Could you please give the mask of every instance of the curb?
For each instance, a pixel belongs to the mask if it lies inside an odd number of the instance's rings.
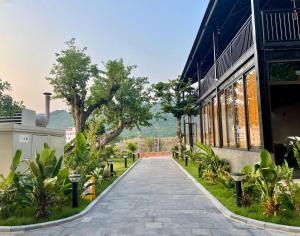
[[[196,186],[199,189],[205,194],[218,209],[224,216],[232,220],[241,222],[248,225],[263,229],[279,231],[287,233],[296,233],[300,234],[300,227],[294,226],[281,225],[279,224],[271,223],[257,220],[242,216],[234,213],[229,210],[218,200],[204,187],[189,173],[176,161],[172,158],[171,157],[172,160],[186,175]]]
[[[81,212],[66,218],[61,219],[48,222],[33,224],[28,225],[12,226],[0,226],[0,232],[8,233],[9,232],[22,232],[27,231],[44,228],[49,227],[56,226],[70,222],[80,218],[87,214],[110,190],[123,178],[130,172],[135,165],[139,163],[141,159],[138,159],[137,161],[124,172],[108,187],[93,201],[83,210]]]

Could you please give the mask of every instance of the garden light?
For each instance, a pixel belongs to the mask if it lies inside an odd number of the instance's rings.
[[[127,167],[127,160],[128,156],[126,154],[124,157],[124,163],[126,169]]]
[[[75,172],[73,172],[69,177],[69,178],[72,183],[72,204],[73,208],[77,208],[78,206],[78,183],[80,179],[81,175]]]
[[[188,166],[188,155],[185,155],[185,166]]]
[[[241,181],[244,179],[245,175],[241,173],[231,173],[232,180],[233,179],[236,183],[236,190],[237,202],[237,206],[240,207],[242,206],[242,186]]]
[[[110,170],[110,174],[112,178],[114,174],[114,169],[113,165],[114,161],[112,160],[110,160],[109,162]]]

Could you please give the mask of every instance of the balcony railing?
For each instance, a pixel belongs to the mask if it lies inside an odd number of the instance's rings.
[[[290,9],[286,10],[271,10],[262,12],[262,16],[263,34],[264,42],[268,43],[269,42],[283,42],[300,40],[300,26],[299,21],[300,13],[300,9]]]
[[[206,92],[213,86],[216,85],[216,79],[218,79],[226,73],[238,60],[240,58],[252,47],[253,43],[252,31],[252,27],[251,16],[244,24],[232,40],[228,45],[223,52],[218,58],[216,62],[202,79],[200,85],[200,97]],[[216,66],[216,71],[215,70]]]

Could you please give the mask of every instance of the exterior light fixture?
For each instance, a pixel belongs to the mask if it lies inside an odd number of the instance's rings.
[[[235,181],[236,189],[237,202],[237,206],[240,207],[242,206],[242,186],[241,182],[245,177],[245,175],[241,173],[231,173],[231,176],[234,181]]]
[[[185,155],[185,166],[188,166],[188,155]]]
[[[79,174],[75,172],[73,172],[69,177],[69,178],[72,183],[72,204],[73,208],[77,208],[78,206],[78,183],[80,180],[80,176],[81,178],[80,174]]]
[[[111,160],[109,162],[110,170],[110,174],[112,178],[114,174],[114,168],[113,164],[114,162],[115,161]]]
[[[124,165],[126,169],[127,167],[127,160],[128,156],[126,154],[124,157]]]

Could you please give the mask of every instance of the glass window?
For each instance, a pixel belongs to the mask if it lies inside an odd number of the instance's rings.
[[[225,90],[226,98],[226,102],[227,126],[228,142],[230,147],[234,147],[236,146],[235,137],[235,129],[234,125],[235,121],[234,104],[234,99],[232,87],[231,86]]]
[[[300,80],[300,62],[298,61],[296,62],[281,62],[271,63],[270,66],[270,80],[273,81],[295,81]]]
[[[225,95],[225,94],[223,91],[220,95],[221,113],[221,117],[222,133],[222,138],[223,146],[228,146],[227,128],[226,113]]]
[[[208,127],[209,141],[209,145],[213,145],[214,141],[213,132],[213,123],[212,108],[211,102],[210,101],[207,105],[208,117]]]
[[[207,111],[206,106],[203,106],[202,111],[202,121],[203,125],[202,123],[203,129],[203,138],[204,144],[205,144],[209,143],[207,142],[208,138],[207,120]]]
[[[236,114],[235,125],[236,135],[237,147],[242,148],[247,148],[247,143],[246,128],[245,115],[244,96],[244,92],[243,79],[241,79],[234,83],[234,87],[235,107],[235,116]]]
[[[215,146],[217,147],[221,146],[219,144],[219,128],[218,123],[219,125],[218,118],[218,104],[216,96],[212,101],[213,105],[213,111],[214,127],[214,132]]]
[[[247,100],[248,115],[249,129],[250,147],[253,148],[261,148],[260,130],[259,115],[258,102],[257,91],[256,76],[256,72],[257,71],[253,70],[251,72],[246,75],[246,80]]]

